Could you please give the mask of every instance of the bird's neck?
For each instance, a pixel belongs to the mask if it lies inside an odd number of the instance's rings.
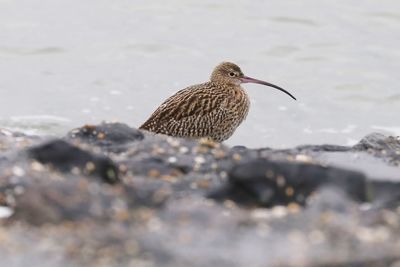
[[[241,84],[225,83],[224,83],[216,81],[212,81],[211,83],[220,88],[223,89],[236,91],[240,90],[244,90],[243,89],[240,85]]]
[[[246,92],[245,91],[240,85],[236,84],[229,84],[225,83],[211,82],[214,88],[218,88],[222,91],[230,95],[232,101],[236,103],[238,102],[242,102],[246,103],[247,106],[249,102],[249,99]]]

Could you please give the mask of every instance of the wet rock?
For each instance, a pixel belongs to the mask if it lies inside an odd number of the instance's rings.
[[[60,223],[69,221],[82,219],[89,216],[94,219],[99,220],[103,214],[105,208],[110,205],[101,199],[103,196],[99,193],[91,195],[89,190],[86,190],[89,186],[87,182],[81,181],[80,183],[73,179],[69,179],[70,181],[41,183],[37,183],[25,189],[25,191],[21,196],[17,197],[14,207],[15,213],[10,220],[24,221],[34,225],[39,225],[51,223]],[[96,208],[95,202],[99,203]]]
[[[395,165],[400,165],[400,138],[398,137],[389,136],[389,137],[382,134],[377,133],[373,133],[363,138],[360,142],[353,147],[353,150],[358,151],[366,151],[374,154],[374,156],[384,158],[390,160],[388,161]]]
[[[7,152],[11,150],[22,149],[33,145],[41,141],[42,139],[41,137],[28,135],[18,132],[13,132],[6,129],[1,129],[0,127],[0,153],[5,152]]]
[[[233,200],[243,201],[248,203],[270,207],[276,205],[286,205],[290,203],[297,203],[303,206],[311,194],[315,193],[318,188],[325,186],[334,186],[345,191],[350,196],[356,200],[361,201],[366,201],[366,178],[362,173],[330,167],[324,167],[319,165],[291,162],[286,162],[272,161],[264,159],[257,159],[236,165],[229,173],[229,183],[227,187],[210,195],[217,198],[227,198]]]
[[[400,140],[397,138],[391,136],[389,137],[379,133],[372,133],[363,138],[362,140],[353,147],[353,149],[360,150],[365,150],[396,151],[400,150]]]
[[[168,199],[172,192],[169,186],[160,182],[154,181],[142,181],[138,180],[137,185],[127,185],[123,187],[116,186],[112,187],[108,186],[102,186],[94,181],[89,181],[83,177],[77,176],[72,176],[63,181],[41,181],[24,188],[24,192],[16,197],[13,206],[14,213],[9,221],[21,221],[38,226],[46,224],[57,224],[74,221],[93,220],[97,222],[116,221],[126,221],[135,213],[142,209],[162,207]]]
[[[28,155],[32,158],[44,164],[49,164],[53,167],[63,172],[71,172],[76,168],[85,174],[99,176],[105,181],[110,183],[114,183],[118,181],[118,172],[114,163],[107,157],[100,155],[95,155],[81,149],[62,140],[53,140],[28,149]]]
[[[127,149],[128,146],[133,142],[142,140],[145,136],[138,130],[132,128],[125,124],[121,123],[103,123],[99,125],[86,125],[80,128],[75,129],[71,131],[67,134],[67,139],[72,140],[77,140],[82,143],[86,143],[95,146],[99,147],[106,151],[117,152],[121,152]]]
[[[333,145],[305,145],[303,146],[299,146],[295,149],[299,151],[304,151],[323,152],[343,152],[350,151],[352,147]]]
[[[400,183],[393,181],[370,181],[368,184],[368,193],[373,204],[375,208],[380,208],[395,209],[400,206]]]
[[[310,145],[278,150],[270,148],[251,149],[241,146],[232,148],[205,140],[189,140],[142,132],[122,124],[103,124],[95,126],[86,126],[70,132],[66,138],[49,140],[45,137],[33,137],[0,130],[0,204],[12,213],[11,217],[0,218],[0,255],[4,266],[161,266],[172,267],[235,266],[307,267],[332,266],[388,266],[398,264],[400,256],[400,179],[396,156],[399,152],[397,139],[384,136],[366,137],[362,146],[348,147],[328,145]],[[118,174],[118,182],[107,174],[109,169]]]

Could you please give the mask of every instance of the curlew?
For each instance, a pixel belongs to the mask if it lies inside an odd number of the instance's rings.
[[[280,90],[296,100],[294,96],[282,88],[270,83],[245,76],[238,66],[229,62],[223,62],[214,69],[208,82],[188,87],[177,92],[160,105],[150,117],[140,128],[151,132],[178,137],[197,138],[209,138],[217,142],[221,142],[229,138],[246,117],[248,113],[250,104],[249,98],[244,90],[241,86],[242,83],[253,83],[265,85]]]

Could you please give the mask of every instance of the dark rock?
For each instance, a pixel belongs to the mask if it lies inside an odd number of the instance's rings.
[[[132,128],[125,124],[119,123],[103,123],[99,125],[86,125],[80,128],[75,129],[69,132],[66,139],[74,140],[78,139],[80,142],[87,143],[94,146],[97,146],[107,151],[116,152],[120,152],[126,150],[128,145],[133,142],[142,140],[145,136],[138,130]]]
[[[316,152],[343,152],[351,150],[351,147],[334,145],[317,145],[319,146],[311,145],[304,145],[302,146],[298,146],[296,149],[300,151],[306,150]]]
[[[98,183],[89,181],[81,176],[72,176],[63,181],[40,181],[25,188],[22,195],[16,196],[14,206],[13,204],[14,213],[10,220],[15,221],[23,221],[38,226],[46,224],[58,224],[70,221],[80,221],[90,219],[99,222],[125,220],[129,217],[129,213],[133,211],[137,211],[143,208],[161,208],[166,202],[173,191],[170,186],[160,181],[148,181],[138,180],[135,185],[125,185],[124,187],[110,186],[105,187]]]
[[[382,134],[378,133],[372,133],[363,138],[362,140],[353,147],[353,149],[358,150],[378,150],[383,151],[381,150],[390,151],[396,151],[400,150],[400,141],[398,138],[392,137],[388,137]]]
[[[398,137],[389,136],[389,137],[382,134],[376,133],[372,133],[363,138],[360,142],[353,147],[353,150],[358,151],[366,151],[372,153],[377,157],[386,158],[391,164],[399,166],[400,164],[400,138]]]
[[[30,157],[44,164],[49,164],[53,167],[63,172],[69,172],[73,170],[73,168],[77,168],[85,174],[100,176],[105,182],[114,183],[118,181],[118,172],[116,167],[112,160],[107,157],[100,155],[95,155],[81,149],[62,140],[53,140],[31,148],[27,151]]]
[[[175,138],[138,131],[121,124],[102,124],[97,126],[86,126],[71,132],[62,140],[49,141],[44,137],[34,137],[0,130],[0,237],[0,257],[4,266],[140,266],[193,267],[214,266],[228,267],[257,266],[313,267],[322,266],[395,266],[399,264],[400,252],[400,178],[396,158],[399,153],[398,139],[384,136],[364,140],[362,146],[348,147],[328,145],[310,145],[278,150],[269,148],[251,149],[241,146],[232,148],[205,140],[194,140]],[[118,184],[108,174],[107,168],[120,175]]]
[[[395,209],[400,206],[400,183],[393,181],[372,181],[368,183],[368,192],[375,208],[380,208]]]
[[[104,215],[104,211],[109,204],[106,206],[100,193],[91,195],[89,190],[84,190],[89,186],[87,183],[77,182],[76,179],[68,179],[70,181],[41,183],[34,184],[27,188],[21,196],[17,198],[14,209],[15,211],[12,220],[24,221],[34,225],[41,225],[51,223],[60,223],[73,220],[83,219],[89,216],[98,220]],[[98,201],[97,211],[94,203]]]
[[[319,165],[289,162],[276,162],[263,159],[256,159],[245,163],[239,164],[233,168],[229,174],[229,183],[228,188],[222,190],[222,194],[214,192],[211,196],[218,198],[222,197],[246,202],[253,204],[270,207],[276,205],[286,205],[293,202],[304,205],[309,196],[322,186],[335,186],[345,191],[351,197],[359,201],[366,201],[366,178],[362,173],[331,167],[324,167]]]

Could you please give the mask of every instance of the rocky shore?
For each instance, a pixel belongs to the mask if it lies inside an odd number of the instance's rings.
[[[0,128],[0,260],[2,266],[97,266],[174,266],[241,266],[308,267],[315,266],[400,267],[400,139],[374,133],[365,137],[356,146],[311,145],[282,150],[266,148],[250,149],[243,147],[229,147],[206,140],[195,141],[155,135],[137,130],[120,123],[105,123],[98,125],[88,125],[71,131],[63,138],[30,136]]]

